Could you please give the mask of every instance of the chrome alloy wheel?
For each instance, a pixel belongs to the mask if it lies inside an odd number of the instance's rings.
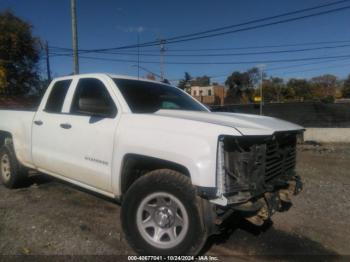
[[[9,156],[6,154],[4,154],[1,159],[0,161],[0,165],[1,175],[4,181],[4,182],[8,182],[11,178],[11,165]]]
[[[167,249],[174,247],[180,243],[186,236],[188,229],[189,220],[187,212],[184,206],[179,199],[169,193],[161,192],[157,192],[146,197],[140,204],[137,210],[137,217],[136,217],[138,229],[144,239],[151,245],[158,248]]]

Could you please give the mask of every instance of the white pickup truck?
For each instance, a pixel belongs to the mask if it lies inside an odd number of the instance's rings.
[[[0,110],[0,177],[4,185],[9,188],[18,187],[30,168],[120,201],[122,205],[121,220],[126,239],[137,253],[157,255],[195,255],[201,250],[209,235],[214,234],[221,223],[233,215],[238,215],[257,225],[261,225],[276,211],[282,211],[290,205],[290,197],[301,190],[300,178],[295,174],[296,144],[298,135],[303,133],[303,127],[288,122],[269,117],[244,114],[210,112],[206,107],[178,88],[157,82],[116,75],[98,74],[85,74],[58,78],[52,81],[36,112]]]

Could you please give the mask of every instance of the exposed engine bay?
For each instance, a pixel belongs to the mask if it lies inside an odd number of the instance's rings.
[[[221,211],[225,215],[218,221],[223,221],[230,213],[237,212],[241,214],[249,221],[257,225],[261,225],[277,211],[283,211],[288,209],[291,205],[291,196],[299,193],[302,189],[302,183],[300,177],[296,175],[295,171],[296,157],[296,148],[298,132],[283,132],[276,133],[272,136],[240,137],[236,137],[224,136],[220,138],[218,152],[218,176],[219,193],[226,197],[229,205]]]

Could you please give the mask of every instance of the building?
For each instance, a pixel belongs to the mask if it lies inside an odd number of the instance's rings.
[[[189,89],[189,93],[195,98],[199,101],[207,105],[224,105],[224,102],[227,92],[226,88],[223,86],[216,85],[218,86],[191,86]]]

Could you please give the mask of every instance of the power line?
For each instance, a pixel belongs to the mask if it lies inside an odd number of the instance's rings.
[[[328,68],[336,68],[349,65],[350,67],[350,63],[344,63],[346,64],[334,65],[324,67],[314,68],[302,70],[294,71],[290,71],[280,73],[283,75],[286,74],[303,72],[312,71]],[[219,78],[226,77],[230,76],[233,71],[233,70],[230,71],[224,74],[213,75],[209,75],[207,76],[211,79],[215,79]],[[322,62],[310,63],[302,64],[291,66],[292,67],[297,67],[309,65],[324,63],[324,61]],[[182,79],[173,79],[170,81],[177,81]],[[270,72],[271,71],[276,71],[268,69],[264,71]],[[349,58],[343,59],[341,60],[349,60],[350,58],[349,56]],[[333,60],[333,62],[338,61],[340,60]],[[289,67],[284,67],[287,68],[291,68]],[[279,73],[278,75],[280,75]]]
[[[328,62],[327,63],[337,62],[347,60],[349,60],[350,58],[346,57],[347,58],[342,58],[330,59],[319,61],[307,63],[298,64],[294,65],[290,65],[281,67],[277,67],[267,68],[269,69],[265,70],[269,72],[274,71],[272,72],[277,71],[291,68],[307,66],[312,65]]]
[[[303,46],[314,45],[331,44],[346,43],[350,43],[350,40],[339,40],[337,41],[325,41],[315,42],[293,43],[289,44],[271,45],[260,45],[256,46],[234,47],[227,47],[213,48],[209,48],[199,49],[201,48],[193,49],[171,49],[167,48],[167,52],[189,52],[212,51],[216,51],[239,50],[255,49],[276,48],[284,47]],[[71,52],[72,50],[73,49],[59,47],[55,46],[50,46],[50,50],[54,50],[57,52]],[[116,54],[123,54],[125,51],[128,52],[130,51],[122,50],[120,50],[115,52],[111,51],[102,51],[97,53]],[[142,50],[143,53],[151,53],[158,54],[159,52],[160,51],[150,50]]]
[[[323,69],[332,68],[337,68],[347,66],[349,65],[350,67],[350,63],[344,63],[346,64],[341,64],[337,65],[327,66],[315,68],[311,68],[302,70],[292,71],[283,72],[281,73],[282,75],[286,74],[299,73],[304,72],[315,71]]]
[[[173,37],[165,39],[168,44],[172,43],[176,43],[195,40],[224,35],[229,34],[246,31],[278,24],[290,22],[308,18],[341,11],[350,8],[350,6],[343,7],[329,10],[307,15],[304,15],[299,17],[291,18],[283,20],[260,25],[249,27],[241,29],[230,31],[201,36],[198,35],[210,32],[222,31],[223,30],[229,28],[239,27],[243,25],[247,25],[270,20],[282,17],[317,9],[322,8],[329,6],[347,2],[350,0],[345,0],[323,5],[320,5],[315,7],[303,9],[274,16],[258,19],[243,23],[233,25],[214,29],[201,32]],[[156,42],[148,42],[141,44],[143,47],[148,46],[152,46],[156,44]]]
[[[350,8],[350,6],[346,6],[301,16],[263,24],[248,27],[235,30],[227,31],[213,34],[203,35],[209,32],[217,32],[225,30],[229,28],[242,27],[240,26],[254,24],[259,22],[271,20],[282,17],[288,16],[305,12],[343,3],[350,1],[350,0],[344,0],[308,8],[302,9],[273,16],[253,20],[243,23],[213,29],[200,32],[172,37],[163,40],[168,44],[175,43],[184,42],[207,38],[247,31],[256,29],[290,22],[304,19],[318,16],[342,11]],[[82,50],[81,51],[86,53],[91,52],[95,52],[115,50],[126,49],[141,47],[155,46],[159,44],[159,40],[155,40],[139,44],[139,45],[136,44],[124,46],[98,49]]]
[[[278,50],[266,51],[258,52],[236,53],[229,53],[207,54],[169,54],[166,56],[171,57],[216,57],[225,56],[223,57],[232,56],[241,56],[260,55],[273,54],[294,53],[298,52],[315,51],[319,50],[332,49],[350,47],[350,43],[346,45],[330,46],[319,47],[309,48],[298,49]],[[158,54],[142,54],[138,52],[136,53],[132,53],[126,52],[128,53],[120,52],[106,52],[100,53],[99,51],[99,54],[105,54],[111,55],[109,54],[119,55],[135,56],[139,57],[141,56],[148,57],[157,57],[160,55]],[[61,53],[54,53],[55,56],[64,56],[67,54]],[[164,51],[162,54],[164,55]]]
[[[136,65],[132,65],[132,67],[136,67],[145,71],[146,72],[151,74],[161,79],[161,76],[154,72],[146,68],[135,64]]]
[[[325,11],[303,16],[292,18],[287,19],[279,21],[267,23],[265,24],[254,26],[249,27],[225,32],[212,34],[203,36],[199,36],[190,38],[183,39],[171,41],[167,41],[167,44],[177,43],[190,41],[208,38],[236,33],[241,32],[248,31],[260,28],[269,27],[269,26],[281,24],[290,22],[295,21],[302,20],[308,18],[314,17],[327,14],[332,13],[343,11],[349,9],[350,9],[350,6],[346,6],[344,7],[338,8]],[[143,45],[146,46],[151,46],[149,45]]]
[[[179,62],[175,61],[169,62],[164,63],[164,64],[171,65],[211,65],[209,64],[216,65],[225,65],[248,64],[254,64],[281,63],[290,62],[307,61],[316,60],[331,59],[346,58],[350,58],[350,54],[345,55],[333,56],[318,57],[298,58],[286,59],[264,60],[245,61],[223,62],[217,61],[219,62]],[[81,58],[86,59],[106,61],[122,62],[126,62],[137,63],[137,60],[118,59],[108,58],[95,57],[89,56],[80,56]],[[140,63],[149,64],[159,64],[159,62],[155,61],[140,61]],[[71,56],[69,55],[62,55],[65,56]]]
[[[284,69],[299,67],[305,66],[318,64],[328,62],[339,62],[339,60],[343,61],[345,60],[349,60],[350,58],[350,57],[346,57],[348,58],[336,59],[331,59],[314,62],[309,63],[305,63],[294,65],[287,66],[281,67],[265,68],[265,71],[268,73],[272,71],[276,71]],[[210,75],[207,76],[212,79],[213,79],[225,77],[229,76],[235,70],[230,70],[230,71],[224,74]]]
[[[320,5],[313,7],[298,10],[284,13],[278,15],[266,17],[259,19],[252,20],[247,22],[231,25],[217,28],[189,34],[181,35],[173,37],[166,39],[166,41],[176,40],[195,36],[200,35],[221,31],[237,27],[239,27],[247,25],[266,21],[274,19],[292,15],[297,14],[322,8],[340,4],[347,2],[349,2],[349,0],[343,0],[341,1],[333,2],[326,4]]]
[[[341,1],[333,2],[326,4],[316,6],[308,8],[298,10],[284,13],[278,15],[266,17],[245,22],[237,24],[221,27],[217,28],[189,34],[181,35],[173,37],[166,39],[168,41],[176,40],[184,38],[187,38],[200,35],[216,32],[225,30],[233,28],[257,23],[275,19],[296,14],[303,13],[305,12],[323,8],[344,3],[350,1],[348,0],[343,0]]]
[[[291,44],[271,45],[250,46],[240,47],[226,47],[216,48],[196,49],[168,49],[167,52],[190,52],[209,51],[217,51],[232,50],[236,50],[257,49],[274,48],[285,47],[300,46],[328,44],[345,43],[349,43],[350,41],[350,40],[340,40],[338,41],[329,41],[315,42],[295,43]],[[147,51],[148,50],[144,50],[143,52]]]
[[[216,57],[225,56],[223,57],[230,56],[245,56],[256,55],[275,54],[290,53],[301,52],[312,51],[330,49],[341,48],[350,47],[350,44],[346,44],[348,45],[328,46],[311,48],[295,49],[282,50],[266,51],[257,52],[235,53],[228,53],[206,54],[169,54],[165,56],[170,57]],[[99,52],[99,54],[106,54],[111,55],[109,54],[119,55],[138,56],[153,57],[157,57],[160,55],[158,54],[148,54],[132,53],[126,52],[128,53],[120,52]],[[164,51],[163,54],[164,56]]]

